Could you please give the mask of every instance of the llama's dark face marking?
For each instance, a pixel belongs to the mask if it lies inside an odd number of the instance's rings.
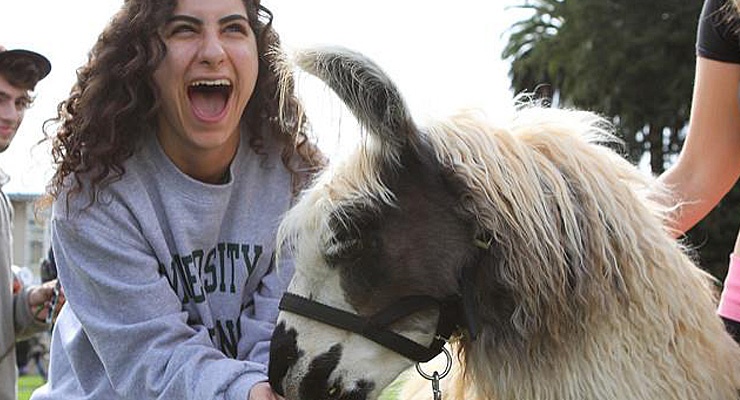
[[[380,68],[361,55],[340,49],[326,51],[307,51],[298,59],[299,65],[328,84],[368,130],[370,136],[364,146],[342,165],[324,174],[317,183],[288,214],[281,228],[281,236],[293,239],[295,274],[288,292],[363,317],[370,316],[407,296],[422,295],[441,300],[460,293],[459,282],[460,270],[474,258],[476,228],[459,205],[467,190],[446,167],[441,166],[435,153],[416,127],[398,91]],[[290,400],[357,399],[373,400],[402,371],[412,365],[412,361],[360,335],[291,312],[280,312],[271,350],[270,382]],[[425,347],[433,341],[438,321],[438,310],[419,311],[388,326],[393,331]]]
[[[328,352],[319,355],[312,360],[307,373],[299,386],[300,399],[354,400],[365,400],[370,392],[374,389],[374,384],[363,379],[356,381],[353,389],[345,391],[341,376],[332,378],[332,374],[338,365],[343,350],[341,345],[335,345],[330,348]]]
[[[343,352],[342,344],[333,345],[327,352],[318,355],[310,362],[307,372],[297,388],[300,399],[353,400],[365,400],[375,387],[372,382],[362,379],[357,380],[352,389],[346,390],[342,380],[342,376],[332,376],[338,365]],[[296,331],[292,329],[286,332],[285,326],[282,322],[275,331],[271,348],[271,355],[269,375],[272,386],[279,394],[284,394],[285,390],[282,383],[282,378],[295,363],[301,355],[297,347],[296,336]]]
[[[286,330],[285,323],[280,323],[276,328],[273,334],[271,342],[269,369],[268,373],[271,384],[277,392],[283,394],[284,390],[281,379],[285,376],[289,368],[293,366],[302,355],[297,346],[297,333],[294,329]]]
[[[301,243],[318,243],[312,235],[322,235],[320,231],[306,230],[298,241],[296,251],[296,274],[289,289],[292,293],[363,316],[372,315],[404,296],[427,295],[442,299],[459,292],[458,273],[474,253],[472,225],[460,217],[455,200],[458,195],[438,167],[431,162],[408,155],[403,157],[404,172],[383,171],[384,181],[395,197],[395,205],[359,201],[346,203],[318,217],[325,220],[330,232],[319,250]],[[329,326],[302,316],[282,312],[273,339],[271,350],[270,379],[274,388],[290,399],[373,399],[404,369],[411,365],[411,361],[359,335]],[[424,346],[430,342],[436,330],[437,310],[416,313],[392,325],[393,330]]]

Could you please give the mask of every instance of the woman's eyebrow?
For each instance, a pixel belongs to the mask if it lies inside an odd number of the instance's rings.
[[[202,25],[203,23],[204,22],[199,19],[191,16],[185,15],[175,15],[171,17],[166,21],[166,25],[176,22],[186,22],[198,25]]]
[[[203,21],[195,17],[187,15],[174,15],[167,20],[165,24],[169,24],[175,22],[186,22],[198,25],[202,25]],[[243,21],[249,23],[248,17],[238,14],[232,14],[219,19],[219,24],[226,24],[235,21]]]
[[[222,24],[226,24],[235,21],[243,21],[249,23],[249,21],[247,17],[243,15],[239,14],[232,14],[219,19],[219,23]]]

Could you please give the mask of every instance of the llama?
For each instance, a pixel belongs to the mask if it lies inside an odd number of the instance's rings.
[[[452,344],[459,362],[443,393],[446,399],[580,400],[585,399],[736,399],[740,382],[740,351],[715,313],[717,292],[706,273],[699,269],[665,227],[666,210],[647,196],[657,183],[620,156],[604,121],[591,112],[523,106],[512,120],[498,127],[472,111],[422,127],[415,124],[397,88],[378,66],[362,55],[339,47],[308,50],[297,57],[298,65],[333,88],[369,134],[350,157],[322,173],[283,220],[279,233],[281,242],[293,250],[296,273],[283,300],[271,347],[269,374],[272,386],[289,400],[351,399],[372,400],[406,368],[437,355],[446,341]]]

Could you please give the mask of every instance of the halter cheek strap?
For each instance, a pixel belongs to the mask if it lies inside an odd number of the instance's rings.
[[[289,292],[285,292],[279,305],[280,310],[299,315],[341,329],[353,332],[396,352],[418,363],[427,362],[442,352],[445,344],[456,329],[466,329],[474,342],[477,338],[480,330],[477,319],[478,309],[475,299],[476,271],[481,259],[489,252],[494,238],[488,233],[484,233],[482,237],[474,239],[473,244],[480,250],[474,262],[470,265],[463,267],[459,278],[462,294],[439,300],[430,296],[406,296],[370,317],[365,317],[323,304]],[[439,313],[436,332],[429,346],[423,346],[389,329],[391,324],[414,313],[429,309],[437,309]]]
[[[395,303],[367,318],[317,302],[295,294],[285,292],[278,307],[282,310],[306,317],[338,328],[359,334],[366,338],[417,362],[427,362],[443,351],[444,345],[458,325],[460,314],[460,299],[456,297],[442,302],[430,296],[410,296],[402,298]],[[439,310],[439,315],[436,333],[428,348],[390,330],[389,326],[396,321],[420,311],[435,308]]]

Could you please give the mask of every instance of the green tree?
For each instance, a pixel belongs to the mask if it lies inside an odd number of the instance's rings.
[[[694,68],[694,43],[697,19],[702,4],[698,1],[672,0],[529,0],[518,7],[531,10],[530,17],[514,24],[503,56],[511,60],[512,86],[516,92],[536,92],[538,96],[550,97],[561,105],[590,109],[612,119],[628,146],[630,157],[637,162],[648,153],[652,172],[660,173],[680,147],[683,129],[688,120]]]
[[[510,74],[513,90],[518,93],[531,93],[558,106],[593,110],[613,121],[618,133],[625,141],[629,157],[635,162],[647,160],[653,173],[658,175],[667,167],[681,148],[688,123],[695,62],[695,46],[696,28],[702,5],[702,1],[668,0],[524,0],[516,7],[528,10],[527,17],[517,22],[510,28],[508,41],[502,56],[511,61]],[[689,240],[698,251],[702,265],[721,279],[726,271],[728,253],[732,248],[740,217],[740,188],[736,188],[710,215],[689,233]]]
[[[687,233],[688,244],[696,250],[701,266],[719,279],[723,279],[727,271],[729,259],[729,254],[733,249],[740,224],[740,184],[736,184],[733,188],[710,214]]]

